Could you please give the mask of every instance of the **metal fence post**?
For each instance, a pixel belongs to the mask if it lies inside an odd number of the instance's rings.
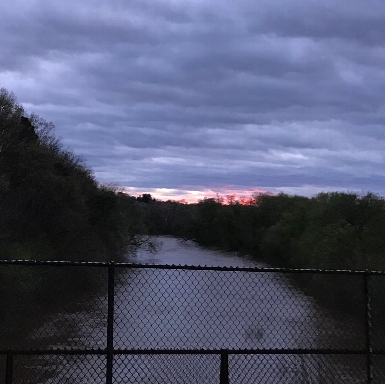
[[[8,352],[7,354],[6,361],[6,369],[5,384],[12,384],[13,378],[13,354],[12,352]]]
[[[372,342],[372,333],[371,335],[372,325],[371,320],[372,316],[371,301],[370,297],[369,282],[369,277],[371,276],[367,272],[364,276],[364,287],[366,308],[365,309],[365,322],[366,344],[366,361],[367,379],[367,383],[370,384],[373,382],[373,378],[372,367],[373,363],[372,358],[373,351]]]
[[[114,262],[110,262],[108,266],[108,304],[107,327],[107,354],[106,377],[106,384],[112,384],[113,374],[113,358],[114,344],[113,340],[114,306],[114,279],[115,269]]]
[[[228,356],[228,351],[222,351],[221,354],[220,374],[220,384],[229,384],[229,375]]]

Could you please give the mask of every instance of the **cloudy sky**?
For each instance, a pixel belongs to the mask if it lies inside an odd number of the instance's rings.
[[[217,193],[247,196],[258,190],[311,196],[321,191],[372,191],[385,197],[385,5],[383,0],[236,0],[87,0],[81,1],[5,0],[0,10],[0,86],[12,91],[27,110],[53,122],[64,146],[83,156],[99,182],[124,186],[133,194],[147,192],[159,197],[192,200]]]

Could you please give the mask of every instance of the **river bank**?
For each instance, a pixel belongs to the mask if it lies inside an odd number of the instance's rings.
[[[347,319],[337,319],[294,285],[288,278],[277,273],[265,273],[206,271],[116,268],[115,307],[114,335],[116,348],[219,349],[286,348],[358,348],[362,346],[364,334],[353,328],[354,323]],[[268,384],[330,382],[333,377],[333,383],[361,383],[365,373],[365,357],[359,356],[307,355],[261,355],[257,356],[231,356],[230,361],[231,384],[254,382],[252,378],[256,371]],[[94,299],[75,311],[69,311],[65,308],[52,316],[39,328],[30,333],[29,340],[41,342],[51,349],[65,346],[79,348],[104,348],[106,340],[106,317],[107,301],[106,292],[100,291]],[[219,370],[217,357],[153,356],[117,357],[114,376],[123,383],[152,382],[151,378],[157,377],[157,383],[191,383],[191,377],[194,382],[211,383],[216,380]],[[135,254],[127,255],[125,260],[130,263],[254,267],[268,266],[235,254],[204,249],[191,242],[185,242],[171,237],[161,237],[163,246],[156,254],[140,250]],[[101,383],[104,372],[100,360],[89,357],[80,358],[40,357],[30,359],[24,369],[25,377],[40,374],[41,381],[36,380],[36,376],[30,382],[47,384],[57,382],[58,378],[69,381],[74,377],[83,377],[79,383]]]

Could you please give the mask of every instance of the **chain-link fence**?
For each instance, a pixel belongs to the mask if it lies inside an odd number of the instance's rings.
[[[279,383],[385,383],[385,310],[383,300],[385,289],[385,273],[364,271],[333,271],[250,268],[139,265],[123,263],[92,263],[1,261],[0,266],[0,293],[3,299],[0,305],[0,382],[21,384],[28,383],[199,383],[204,384]]]

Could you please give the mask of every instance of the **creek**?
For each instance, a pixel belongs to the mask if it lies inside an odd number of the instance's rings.
[[[264,348],[268,349],[323,348],[363,348],[364,326],[360,335],[351,337],[355,325],[346,318],[337,319],[319,306],[313,299],[297,288],[289,276],[277,273],[168,270],[156,269],[116,269],[114,347],[132,349],[245,349]],[[329,382],[338,383],[365,383],[365,356],[327,355],[289,355],[270,354],[266,355],[231,355],[229,360],[230,384],[251,383],[279,384],[284,383],[317,384]],[[114,357],[114,383],[199,383],[203,384],[219,383],[220,356],[216,355],[124,355]],[[66,311],[53,315],[42,327],[31,334],[31,339],[49,342],[51,348],[63,346],[63,339],[55,340],[55,334],[66,328],[65,345],[86,348],[105,348],[106,295],[102,294],[84,309],[70,314]],[[162,246],[158,252],[150,253],[140,250],[135,255],[127,255],[127,263],[151,264],[250,267],[268,267],[249,258],[231,253],[204,249],[191,242],[187,242],[169,237],[159,237]],[[48,384],[55,383],[104,383],[105,365],[104,357],[85,356],[81,357],[50,356],[33,358],[28,364],[30,375],[38,365],[46,373],[29,382]]]

